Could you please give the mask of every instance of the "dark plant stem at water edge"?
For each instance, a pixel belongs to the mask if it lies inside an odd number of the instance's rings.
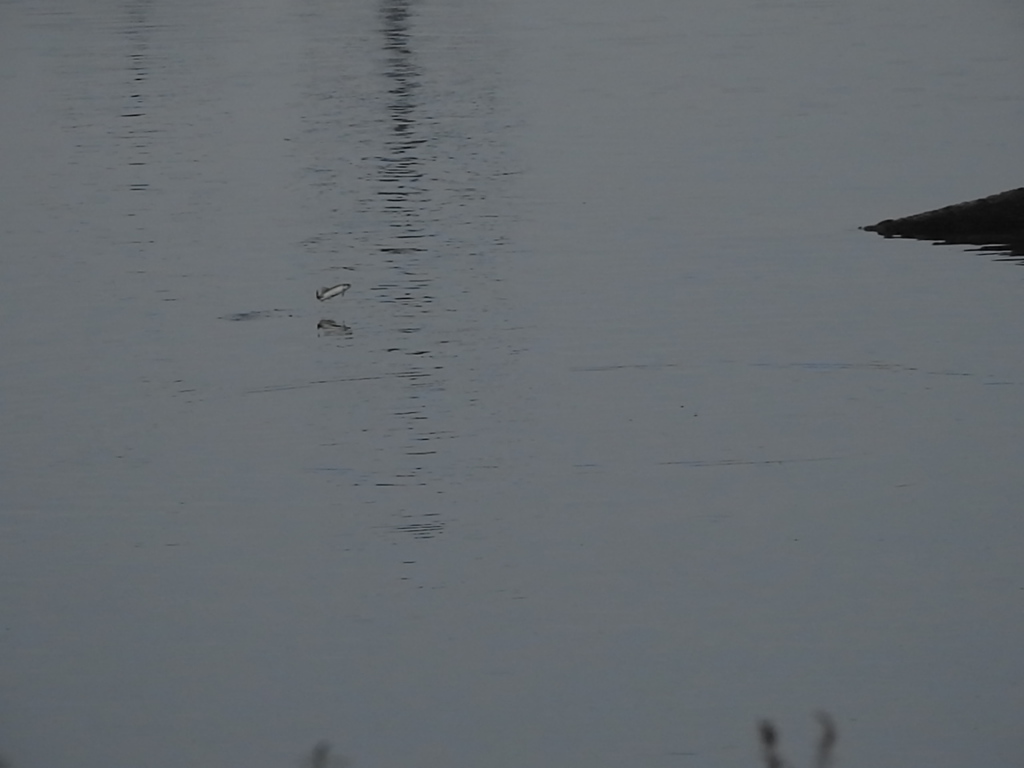
[[[758,727],[762,758],[765,768],[787,768],[787,763],[780,752],[780,733],[772,721],[765,719],[760,722]],[[821,734],[816,747],[814,761],[814,768],[827,768],[831,763],[838,736],[838,732],[834,720],[826,712],[819,712],[816,716],[821,730]]]

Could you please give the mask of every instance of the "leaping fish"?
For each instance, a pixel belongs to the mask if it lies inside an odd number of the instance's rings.
[[[327,301],[328,299],[332,299],[336,296],[344,296],[346,291],[353,286],[351,283],[340,283],[335,286],[327,286],[316,290],[316,298],[322,301]]]
[[[343,283],[332,286],[322,287],[316,291],[316,298],[322,302],[343,295],[352,285],[348,283]]]

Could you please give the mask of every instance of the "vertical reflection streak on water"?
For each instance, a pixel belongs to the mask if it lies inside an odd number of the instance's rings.
[[[395,303],[398,317],[414,328],[423,326],[417,316],[430,312],[431,297],[427,293],[432,280],[430,274],[424,271],[418,257],[428,251],[423,215],[429,200],[428,190],[416,183],[424,177],[421,150],[429,141],[427,137],[419,135],[418,106],[415,95],[420,85],[421,73],[414,56],[411,26],[413,13],[409,0],[382,0],[380,8],[382,47],[384,53],[383,75],[387,82],[385,108],[387,123],[383,154],[377,158],[376,173],[385,220],[390,231],[380,250],[395,277],[385,285],[381,300]],[[405,422],[404,431],[412,442],[420,440],[423,433],[421,422],[427,419],[427,393],[421,391],[443,386],[420,359],[433,357],[430,351],[405,351],[417,359],[401,375],[407,382],[415,404],[411,409],[398,411],[395,416]],[[407,456],[425,457],[430,453],[409,448],[405,450]],[[407,475],[415,478],[423,469],[418,467]]]
[[[324,335],[325,364],[384,376],[354,412],[338,401],[325,402],[321,445],[331,451],[318,477],[333,477],[368,490],[357,492],[382,509],[398,498],[393,511],[419,538],[442,531],[444,514],[423,528],[418,518],[448,490],[495,463],[481,455],[478,441],[489,428],[485,393],[495,387],[510,352],[502,330],[503,293],[493,265],[506,243],[500,201],[506,194],[509,154],[499,116],[494,43],[486,13],[446,6],[432,7],[414,0],[375,0],[372,6],[342,8],[307,0],[313,78],[302,151],[308,151],[303,180],[313,207],[320,209],[302,242],[319,285],[350,279],[354,289],[340,302],[324,310],[347,313],[333,318],[350,326],[350,336]],[[324,380],[338,375],[334,368],[324,372]]]
[[[151,0],[130,0],[123,5],[120,32],[127,44],[127,79],[123,105],[120,115],[125,124],[117,136],[128,144],[128,151],[124,154],[128,168],[129,190],[136,192],[147,191],[151,187],[147,176],[143,176],[151,152],[153,139],[156,132],[148,118],[150,96],[148,80],[150,76],[153,23],[151,19]],[[140,233],[134,244],[141,246],[144,240]]]

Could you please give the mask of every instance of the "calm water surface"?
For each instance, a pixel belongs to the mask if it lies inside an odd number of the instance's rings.
[[[0,3],[0,95],[4,103],[0,286],[0,601],[0,750],[15,767],[292,766],[322,738],[357,766],[738,768],[757,764],[755,720],[776,717],[796,763],[809,754],[818,707],[836,716],[842,765],[946,768],[1024,763],[1024,607],[1022,270],[966,249],[876,238],[856,226],[1022,185],[1015,159],[1024,122],[1020,76],[1024,10],[1009,1],[863,2],[489,0],[9,1]],[[345,296],[318,303],[315,289],[345,282]]]

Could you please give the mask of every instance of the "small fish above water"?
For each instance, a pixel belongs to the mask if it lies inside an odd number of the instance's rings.
[[[316,298],[320,301],[325,301],[343,295],[352,285],[348,283],[342,283],[332,286],[322,287],[316,291]]]

